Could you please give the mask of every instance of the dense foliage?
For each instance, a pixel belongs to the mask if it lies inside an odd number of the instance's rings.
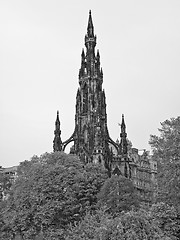
[[[84,166],[77,157],[63,153],[47,153],[39,157],[33,157],[31,161],[26,161],[20,164],[18,171],[18,176],[12,188],[11,194],[7,202],[6,208],[3,212],[4,218],[4,230],[6,230],[7,225],[11,230],[11,235],[16,234],[23,236],[23,239],[33,239],[33,237],[43,231],[46,235],[50,233],[57,235],[61,235],[67,225],[81,219],[87,211],[92,211],[95,207],[97,200],[96,196],[107,176],[106,172],[99,166],[93,164]]]
[[[158,203],[152,205],[152,206],[150,209],[151,215],[159,228],[168,236],[172,239],[179,239],[180,224],[180,220],[178,217],[178,213],[176,209],[174,207],[162,202],[158,202]]]
[[[158,196],[160,201],[164,201],[175,206],[177,208],[179,208],[180,213],[180,117],[176,117],[178,118],[173,118],[169,120],[164,121],[161,125],[160,132],[160,136],[152,135],[149,142],[153,150],[153,157],[158,160],[158,186],[159,194]]]
[[[164,206],[169,205],[169,208],[161,206],[161,211],[159,207],[156,212],[157,212],[156,217],[157,218],[161,219],[161,228],[168,233],[174,237],[178,237],[180,240],[180,117],[172,118],[161,123],[161,128],[157,130],[159,130],[161,136],[152,135],[149,142],[152,148],[153,152],[153,157],[157,159],[158,163],[158,172],[157,176],[158,184],[158,193],[156,201],[159,202],[159,201],[164,203]],[[167,215],[164,218],[164,212]]]
[[[158,226],[156,221],[152,217],[150,212],[142,210],[136,211],[132,210],[128,212],[123,212],[114,218],[109,214],[99,211],[93,215],[87,214],[85,218],[78,224],[70,229],[68,234],[65,239],[68,240],[100,240],[142,240],[168,240],[172,239],[165,234],[163,232]]]
[[[122,176],[117,176],[115,175],[108,179],[107,179],[100,191],[98,195],[98,206],[103,207],[107,210],[106,211],[114,215],[114,216],[123,211],[129,211],[133,208],[136,209],[139,207],[140,203],[140,199],[134,186],[131,180],[128,179]]]
[[[10,176],[10,175],[5,174],[3,171],[0,171],[0,200],[1,200],[10,194],[9,193],[9,192],[12,185],[12,180]]]

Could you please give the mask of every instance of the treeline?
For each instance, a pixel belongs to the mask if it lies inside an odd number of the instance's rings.
[[[131,181],[121,176],[113,176],[109,179],[107,173],[101,165],[90,164],[84,165],[80,162],[78,158],[72,155],[68,155],[62,152],[46,153],[39,157],[35,156],[29,161],[22,162],[18,168],[17,178],[10,188],[6,183],[11,184],[8,180],[4,179],[2,175],[0,180],[6,188],[6,195],[9,197],[0,201],[0,239],[5,240],[17,239],[40,240],[78,240],[82,239],[87,240],[121,240],[130,239],[144,240],[161,239],[165,240],[176,239],[180,239],[180,117],[176,117],[161,123],[160,136],[151,136],[150,142],[153,152],[153,157],[158,160],[158,187],[155,202],[149,207],[145,206],[136,191]]]

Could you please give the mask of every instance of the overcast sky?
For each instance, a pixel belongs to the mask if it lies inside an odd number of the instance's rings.
[[[104,78],[103,85],[106,95],[109,134],[114,141],[119,137],[120,130],[118,124],[121,120],[121,114],[125,115],[128,137],[137,149],[150,149],[148,143],[150,134],[158,134],[157,130],[160,126],[160,122],[179,115],[180,107],[180,0],[113,0],[109,1],[99,0],[86,1],[82,0],[0,0],[0,130],[0,151],[1,159],[0,164],[4,167],[13,166],[33,156],[52,151],[56,114],[56,110],[60,111],[61,128],[63,141],[67,140],[74,131],[75,99],[78,86],[78,76],[81,60],[81,52],[84,45],[84,37],[86,33],[89,12],[91,8],[95,34],[97,34],[97,48],[100,52]]]

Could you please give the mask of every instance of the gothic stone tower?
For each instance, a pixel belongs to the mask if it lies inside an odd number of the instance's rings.
[[[100,65],[100,57],[99,50],[95,51],[96,43],[96,35],[94,35],[94,28],[92,20],[91,11],[89,13],[87,32],[85,36],[85,47],[87,48],[82,50],[81,59],[81,66],[79,72],[79,87],[77,91],[76,102],[75,127],[74,132],[70,138],[64,142],[59,141],[57,144],[56,139],[59,139],[60,134],[59,133],[60,129],[56,126],[54,143],[54,151],[61,149],[61,147],[63,151],[67,145],[71,142],[75,142],[70,152],[79,156],[81,160],[86,163],[90,162],[101,163],[110,171],[113,159],[112,148],[116,150],[116,155],[118,155],[122,152],[126,151],[127,147],[124,118],[123,119],[121,131],[121,141],[120,146],[112,140],[109,135],[107,125],[106,102],[105,92],[102,87],[103,81],[103,73],[102,69]],[[119,161],[120,161],[120,158],[115,159]]]
[[[74,145],[73,149],[74,153],[78,155],[84,162],[98,162],[104,164],[108,168],[110,163],[109,162],[110,151],[108,146],[109,136],[107,126],[106,104],[106,100],[104,91],[102,88],[103,78],[103,74],[102,69],[100,66],[100,56],[99,51],[95,52],[96,41],[96,37],[94,34],[94,29],[90,10],[87,30],[87,34],[85,36],[85,44],[86,50],[82,49],[81,60],[81,66],[79,72],[79,87],[77,91],[76,102],[75,129],[73,134],[70,139],[63,143],[63,149],[70,141],[74,141]]]
[[[152,192],[155,181],[156,183],[155,176],[157,171],[154,162],[149,158],[144,159],[138,154],[138,150],[133,148],[128,150],[128,146],[126,128],[124,117],[122,114],[121,132],[120,135],[120,141],[115,143],[109,136],[107,125],[106,102],[105,92],[102,87],[103,81],[103,73],[100,64],[100,57],[99,50],[95,51],[96,43],[96,37],[94,34],[94,29],[90,10],[89,15],[87,33],[85,36],[85,51],[82,49],[81,60],[81,66],[79,72],[79,86],[77,91],[76,102],[75,125],[74,131],[70,138],[64,142],[61,141],[61,134],[59,116],[59,112],[57,112],[57,118],[55,124],[53,147],[53,151],[63,151],[70,142],[74,143],[71,149],[71,153],[75,154],[85,163],[93,162],[102,164],[108,171],[110,177],[112,174],[121,175],[131,179],[136,187],[145,197],[146,193]]]

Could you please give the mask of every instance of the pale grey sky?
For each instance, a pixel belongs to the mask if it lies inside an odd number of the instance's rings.
[[[84,37],[86,33],[89,10],[91,9],[94,26],[97,37],[97,47],[100,51],[102,68],[104,73],[104,87],[106,94],[109,134],[115,141],[119,135],[118,121],[120,123],[122,112],[125,116],[128,137],[132,142],[134,147],[141,149],[145,148],[150,149],[148,142],[150,134],[158,134],[157,129],[162,121],[179,115],[180,103],[180,0],[114,0],[110,1],[98,0],[87,1],[81,0],[15,0],[0,0],[0,116],[1,120],[0,127],[0,150],[1,158],[0,165],[5,167],[16,165],[20,162],[30,158],[34,155],[52,151],[54,124],[56,117],[56,110],[60,111],[61,128],[63,141],[70,137],[74,129],[75,99],[78,86],[78,73],[80,66],[82,49],[84,45]]]

